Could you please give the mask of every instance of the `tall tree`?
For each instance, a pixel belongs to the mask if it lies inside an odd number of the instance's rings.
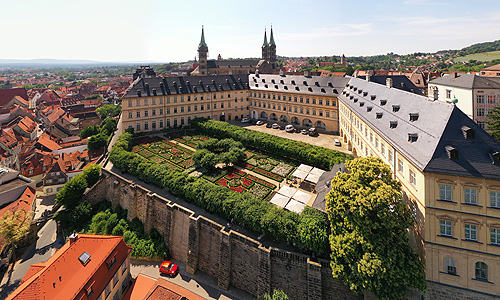
[[[488,122],[488,128],[491,132],[491,134],[496,140],[500,142],[500,106],[496,106],[495,108],[491,109],[490,110],[489,114],[486,115],[492,120]]]
[[[326,207],[331,227],[330,244],[332,252],[331,257],[331,264],[334,277],[339,277],[355,294],[360,294],[367,290],[373,292],[378,299],[403,299],[409,286],[425,291],[426,284],[423,264],[409,245],[408,229],[415,224],[408,207],[402,202],[401,185],[397,180],[392,179],[391,169],[378,158],[370,157],[365,157],[346,162],[346,167],[351,172],[338,174],[332,181],[332,190],[326,195]]]
[[[7,242],[12,245],[15,250],[20,240],[28,234],[30,230],[30,223],[32,214],[27,212],[23,209],[13,212],[8,210],[2,217],[0,221],[0,236],[4,237]],[[15,251],[12,252],[15,254]]]

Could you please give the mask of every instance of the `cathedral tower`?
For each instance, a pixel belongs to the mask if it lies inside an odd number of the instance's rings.
[[[267,39],[267,35],[266,30],[265,28],[264,41],[262,47],[262,59],[267,61],[268,51],[269,43],[268,45]]]
[[[276,45],[274,39],[272,25],[271,27],[270,40],[268,48],[268,56],[267,60],[271,65],[273,69],[276,68],[277,64],[276,49]]]
[[[207,75],[208,73],[208,65],[207,61],[208,55],[208,47],[205,41],[204,34],[204,28],[202,25],[202,30],[201,39],[198,47],[199,63],[199,67],[200,75]]]

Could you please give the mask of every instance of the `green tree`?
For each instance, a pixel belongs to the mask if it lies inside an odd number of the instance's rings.
[[[82,139],[98,134],[100,131],[98,127],[99,126],[87,126],[89,127],[85,127],[80,133],[80,136]]]
[[[87,187],[87,182],[85,176],[81,174],[74,177],[69,181],[65,184],[56,197],[56,202],[66,207],[66,209],[72,209],[76,207],[80,203],[80,199],[84,192]]]
[[[346,162],[346,166],[350,172],[338,174],[332,181],[332,190],[326,195],[326,206],[331,228],[330,242],[331,250],[331,265],[334,277],[339,277],[355,294],[361,294],[366,290],[373,292],[378,299],[402,299],[406,294],[407,287],[414,287],[424,291],[426,287],[424,268],[419,258],[410,247],[409,242],[408,230],[415,224],[408,207],[402,202],[401,185],[397,180],[392,179],[391,169],[378,158],[370,157],[365,157]]]
[[[307,207],[300,213],[299,220],[298,231],[300,239],[305,246],[319,253],[328,248],[328,236],[327,229],[328,225],[327,220],[327,216],[322,212],[318,210],[311,207]]]
[[[100,123],[101,131],[104,135],[109,136],[113,133],[116,128],[118,122],[116,119],[112,118],[106,118]]]
[[[274,290],[272,296],[269,294],[265,294],[264,296],[264,300],[287,300],[289,299],[287,295],[281,290]]]
[[[500,106],[497,106],[496,108],[490,109],[490,113],[486,115],[492,120],[488,122],[488,129],[493,138],[500,142]]]
[[[98,134],[93,136],[89,138],[87,142],[87,146],[89,150],[95,150],[100,149],[106,146],[107,142],[107,140],[106,136],[101,133]]]
[[[99,180],[100,176],[100,172],[101,168],[100,165],[97,164],[93,164],[93,165],[86,167],[83,171],[83,176],[84,176],[87,183],[87,187],[91,187]]]
[[[0,236],[4,237],[7,242],[12,245],[15,250],[20,240],[28,234],[30,230],[30,223],[32,214],[27,212],[23,209],[13,212],[8,210],[2,217],[0,221]]]

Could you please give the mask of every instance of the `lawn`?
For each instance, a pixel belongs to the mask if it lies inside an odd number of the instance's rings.
[[[492,52],[478,53],[460,57],[455,58],[453,62],[458,62],[474,60],[487,62],[496,59],[500,59],[500,51],[494,51]]]

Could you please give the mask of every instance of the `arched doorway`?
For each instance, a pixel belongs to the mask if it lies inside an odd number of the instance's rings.
[[[283,122],[284,122],[288,123],[289,121],[287,116],[285,115],[281,115],[280,117],[280,121]]]
[[[220,122],[221,121],[225,121],[225,114],[223,113],[221,113],[219,117]]]
[[[251,118],[254,119],[258,119],[259,117],[259,115],[257,111],[253,110],[251,113]]]
[[[309,119],[304,119],[302,123],[304,125],[302,126],[312,127],[313,124],[311,120]]]
[[[275,113],[271,113],[270,118],[270,120],[274,120],[277,121],[278,119],[276,114]]]
[[[267,113],[263,111],[262,113],[261,111],[261,118],[264,119],[268,119],[268,117]]]
[[[326,125],[325,123],[321,121],[317,121],[315,124],[315,126],[317,129],[321,129],[326,130]]]
[[[234,119],[237,120],[240,118],[237,116],[235,116]]]
[[[292,117],[291,122],[292,124],[296,125],[300,125],[300,120],[296,117]]]

